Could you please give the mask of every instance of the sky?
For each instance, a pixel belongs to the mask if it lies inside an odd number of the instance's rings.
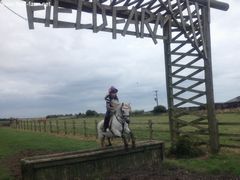
[[[41,24],[35,24],[35,30],[29,30],[28,26],[25,3],[19,0],[3,0],[0,9],[0,118],[17,117],[40,117],[52,114],[66,114],[85,113],[88,109],[103,113],[105,110],[105,104],[104,97],[107,93],[108,88],[113,85],[119,89],[118,95],[121,102],[130,103],[133,110],[142,110],[147,111],[152,110],[156,103],[154,99],[156,89],[158,92],[159,104],[167,106],[167,101],[165,77],[164,50],[162,40],[156,45],[148,38],[141,39],[131,36],[121,37],[119,34],[117,40],[113,40],[110,33],[102,32],[94,33],[90,30],[60,29],[48,28]],[[228,0],[230,7],[228,11],[211,10],[211,30],[212,52],[213,76],[215,102],[224,102],[240,95],[240,21],[239,0]],[[21,18],[5,7],[6,6],[24,18]]]

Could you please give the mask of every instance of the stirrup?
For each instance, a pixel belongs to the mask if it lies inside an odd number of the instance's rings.
[[[107,132],[110,131],[109,128],[107,128],[105,129],[104,127],[103,132]]]

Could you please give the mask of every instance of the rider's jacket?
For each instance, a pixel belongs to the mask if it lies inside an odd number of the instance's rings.
[[[118,96],[117,98],[117,94],[115,97],[110,96],[110,94],[107,94],[104,99],[105,99],[106,103],[106,105],[107,111],[111,106],[112,108],[111,103],[113,100],[119,101]]]

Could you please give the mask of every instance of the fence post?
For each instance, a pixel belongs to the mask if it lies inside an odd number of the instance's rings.
[[[50,132],[50,133],[54,132],[52,130],[52,120],[49,120]]]
[[[67,129],[66,120],[64,120],[64,132],[65,136],[67,133]]]
[[[15,127],[16,130],[17,128],[17,120],[14,120],[15,124],[14,122],[15,125],[13,125],[13,129]]]
[[[57,134],[59,134],[59,122],[57,118],[56,122],[56,126]]]
[[[33,131],[33,124],[31,119],[30,122],[30,130]]]
[[[152,126],[153,125],[152,120],[150,120],[148,121],[149,129],[149,139],[152,140],[153,139],[152,135],[153,131]]]
[[[23,130],[25,130],[25,119],[23,122]]]
[[[73,126],[73,134],[75,137],[76,133],[75,120],[74,119],[72,120]]]
[[[36,120],[33,120],[34,124],[34,131],[36,131]]]
[[[44,122],[44,131],[46,134],[46,119]]]
[[[87,136],[86,129],[86,120],[84,118],[83,123],[84,127],[83,125],[84,131],[84,136],[86,137]]]
[[[38,124],[39,128],[38,126],[39,132],[41,132],[41,120],[38,120]]]
[[[22,120],[19,120],[17,124],[17,129],[20,129],[20,121]]]
[[[96,136],[96,140],[98,137],[98,133],[97,124],[98,124],[97,120],[95,120],[95,124]]]

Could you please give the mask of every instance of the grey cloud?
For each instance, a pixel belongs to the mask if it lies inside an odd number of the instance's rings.
[[[41,24],[36,24],[35,30],[28,30],[27,23],[0,6],[0,21],[3,25],[0,29],[1,45],[0,52],[1,56],[0,71],[0,116],[6,117],[15,116],[41,116],[49,114],[58,114],[84,112],[88,109],[93,109],[101,112],[105,112],[105,103],[103,99],[109,86],[114,85],[119,89],[119,96],[121,101],[128,102],[132,104],[133,109],[140,109],[151,110],[155,104],[154,99],[154,90],[159,90],[159,98],[160,104],[166,105],[167,101],[166,95],[165,78],[164,52],[161,40],[158,45],[154,45],[151,39],[142,39],[129,36],[123,37],[119,35],[117,40],[112,40],[110,33],[99,33],[95,34],[88,30],[60,29],[46,28]],[[236,7],[240,5],[238,1],[229,1],[230,7],[229,12],[212,11],[212,45],[213,67],[215,90],[215,99],[217,102],[227,100],[239,95],[240,87],[236,82],[240,78],[239,69],[239,33],[240,23],[238,23],[239,13]],[[12,8],[26,17],[25,6],[24,2],[18,3],[10,3],[10,1],[4,0]],[[225,25],[228,20],[235,23],[234,29]],[[232,35],[230,36],[223,35],[227,33]]]

